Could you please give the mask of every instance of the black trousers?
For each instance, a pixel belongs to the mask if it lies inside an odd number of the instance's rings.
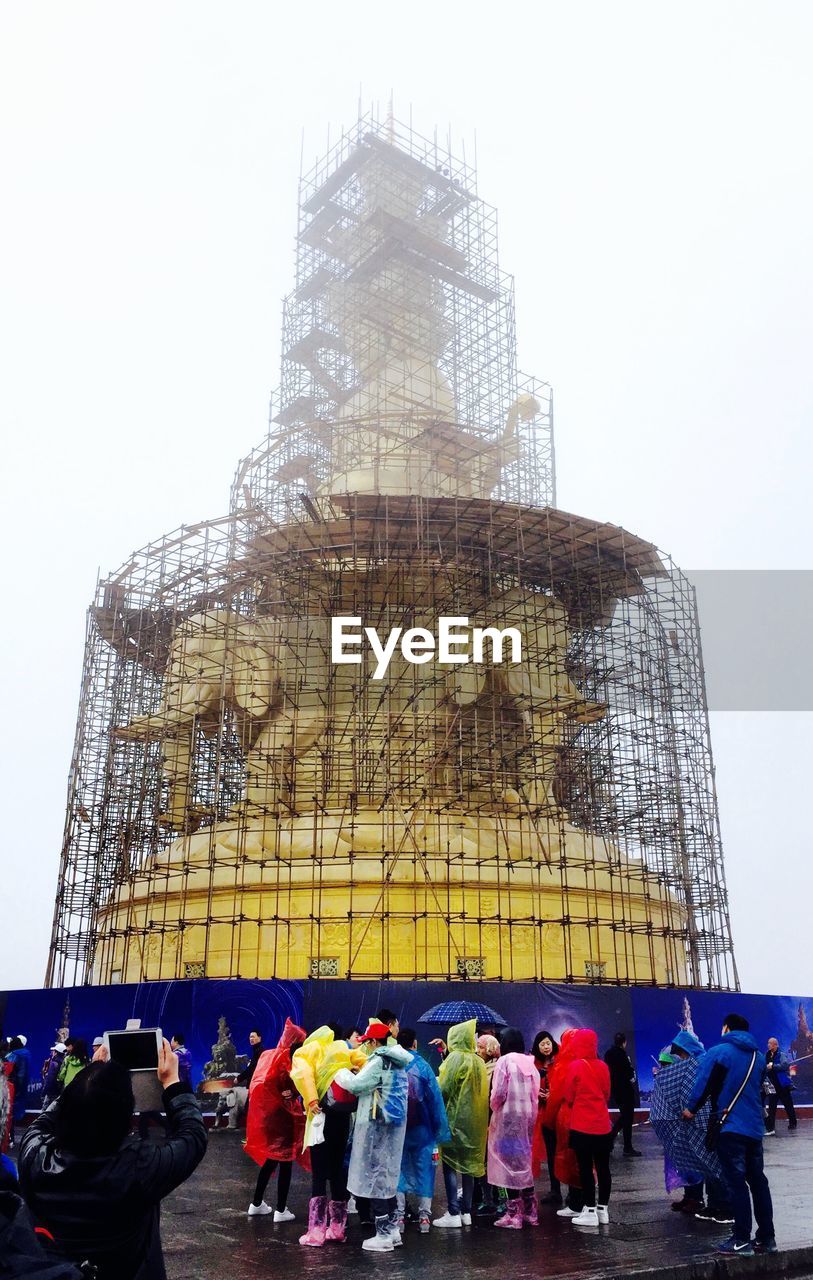
[[[596,1203],[596,1176],[598,1181],[598,1203],[605,1206],[609,1203],[612,1182],[610,1170],[610,1155],[612,1144],[612,1137],[610,1133],[599,1135],[582,1133],[571,1129],[570,1136],[570,1145],[575,1154],[578,1163],[581,1186],[585,1207],[593,1207]]]
[[[543,1127],[542,1132],[546,1150],[547,1166],[549,1174],[551,1193],[556,1194],[561,1194],[561,1185],[554,1172],[557,1141],[555,1130],[553,1130]]]
[[[619,1116],[614,1125],[612,1133],[612,1141],[615,1142],[619,1131],[623,1133],[623,1145],[626,1152],[632,1148],[632,1131],[634,1119],[635,1107],[635,1097],[631,1096],[615,1100],[619,1111]]]
[[[768,1095],[768,1107],[767,1128],[770,1133],[775,1127],[777,1107],[781,1105],[785,1108],[790,1128],[796,1128],[797,1120],[791,1089],[787,1086],[779,1086],[774,1084],[775,1093]]]
[[[396,1197],[391,1198],[373,1199],[369,1202],[375,1218],[385,1217],[390,1215],[396,1211],[397,1204]]]
[[[275,1169],[279,1166],[279,1174],[277,1188],[277,1209],[282,1212],[287,1206],[287,1200],[291,1183],[293,1162],[289,1161],[281,1162],[274,1160],[266,1160],[259,1172],[252,1202],[255,1205],[260,1205],[269,1181]]]
[[[331,1197],[334,1201],[347,1200],[347,1171],[345,1167],[344,1160],[350,1129],[351,1113],[326,1110],[325,1115],[324,1142],[311,1147],[312,1181],[312,1197],[326,1196],[328,1183],[330,1183]]]

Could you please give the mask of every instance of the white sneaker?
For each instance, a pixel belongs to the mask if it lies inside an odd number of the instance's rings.
[[[577,1211],[567,1206],[557,1210],[557,1216],[565,1218],[574,1218],[578,1215],[580,1211]]]
[[[609,1215],[608,1206],[596,1205],[598,1221],[599,1225],[609,1225]]]
[[[295,1221],[295,1214],[286,1207],[284,1210],[274,1210],[274,1222],[277,1223]]]
[[[463,1212],[461,1215],[462,1226],[472,1226],[472,1214]]]
[[[390,1252],[394,1251],[394,1247],[393,1242],[389,1235],[381,1235],[377,1234],[365,1239],[362,1243],[362,1249],[366,1251],[375,1251]]]
[[[447,1212],[439,1218],[433,1220],[433,1226],[440,1228],[462,1228],[463,1222],[461,1214],[453,1215]]]
[[[355,1199],[356,1198],[350,1197],[349,1201],[348,1199],[347,1210],[348,1214],[357,1214],[358,1211]]]
[[[247,1212],[248,1216],[260,1216],[270,1214],[273,1212],[272,1206],[269,1205],[263,1201],[258,1206],[252,1203],[250,1204]]]
[[[583,1209],[580,1214],[576,1215],[572,1220],[572,1225],[597,1228],[599,1224],[597,1209],[594,1205]]]

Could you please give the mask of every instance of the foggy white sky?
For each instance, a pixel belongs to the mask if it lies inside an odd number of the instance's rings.
[[[44,975],[83,650],[84,616],[100,568],[112,572],[134,549],[182,524],[223,513],[235,464],[265,435],[268,394],[278,377],[281,296],[291,288],[301,132],[307,165],[356,115],[359,96],[385,107],[392,89],[397,115],[477,147],[480,193],[500,210],[502,267],[516,275],[520,366],[554,384],[560,507],[623,525],[669,551],[684,569],[810,568],[811,410],[813,7],[804,3],[453,3],[275,5],[264,3],[9,3],[0,10],[0,419],[3,428],[2,837],[0,876],[0,987],[39,985]],[[811,715],[724,713],[712,720],[737,957],[745,989],[813,994],[808,934],[811,902]]]

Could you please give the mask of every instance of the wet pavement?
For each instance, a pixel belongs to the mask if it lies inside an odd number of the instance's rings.
[[[596,1232],[576,1229],[549,1209],[542,1211],[538,1230],[497,1231],[487,1226],[419,1235],[416,1226],[407,1225],[403,1248],[381,1255],[362,1252],[361,1243],[367,1233],[352,1216],[348,1243],[315,1249],[297,1245],[307,1217],[309,1177],[296,1168],[289,1204],[298,1217],[294,1223],[275,1225],[270,1217],[246,1217],[257,1168],[242,1152],[241,1135],[225,1131],[210,1135],[207,1157],[191,1179],[163,1203],[162,1230],[169,1280],[198,1280],[202,1277],[250,1280],[265,1274],[290,1280],[304,1276],[336,1280],[349,1266],[386,1269],[388,1276],[408,1278],[420,1273],[429,1280],[462,1280],[470,1276],[493,1276],[498,1268],[515,1280],[541,1276],[590,1278],[634,1275],[639,1272],[665,1276],[780,1274],[813,1277],[813,1252],[804,1266],[798,1248],[813,1245],[813,1121],[803,1121],[795,1135],[780,1129],[777,1137],[766,1141],[766,1168],[773,1192],[777,1237],[782,1254],[775,1258],[738,1259],[715,1269],[704,1262],[731,1229],[669,1211],[670,1198],[664,1192],[662,1153],[646,1124],[636,1130],[636,1144],[644,1153],[643,1159],[614,1158],[611,1225]],[[434,1205],[435,1214],[444,1212],[440,1178]],[[273,1180],[265,1197],[273,1204],[275,1187]]]

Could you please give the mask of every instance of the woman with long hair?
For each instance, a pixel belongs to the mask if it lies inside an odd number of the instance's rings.
[[[534,1178],[540,1177],[543,1160],[547,1165],[551,1185],[548,1193],[538,1203],[561,1208],[562,1202],[561,1185],[555,1174],[554,1166],[556,1146],[555,1131],[544,1126],[545,1111],[550,1089],[550,1077],[559,1049],[559,1045],[550,1031],[542,1030],[534,1038],[531,1051],[540,1078],[539,1103],[535,1125],[532,1149],[532,1166]]]

